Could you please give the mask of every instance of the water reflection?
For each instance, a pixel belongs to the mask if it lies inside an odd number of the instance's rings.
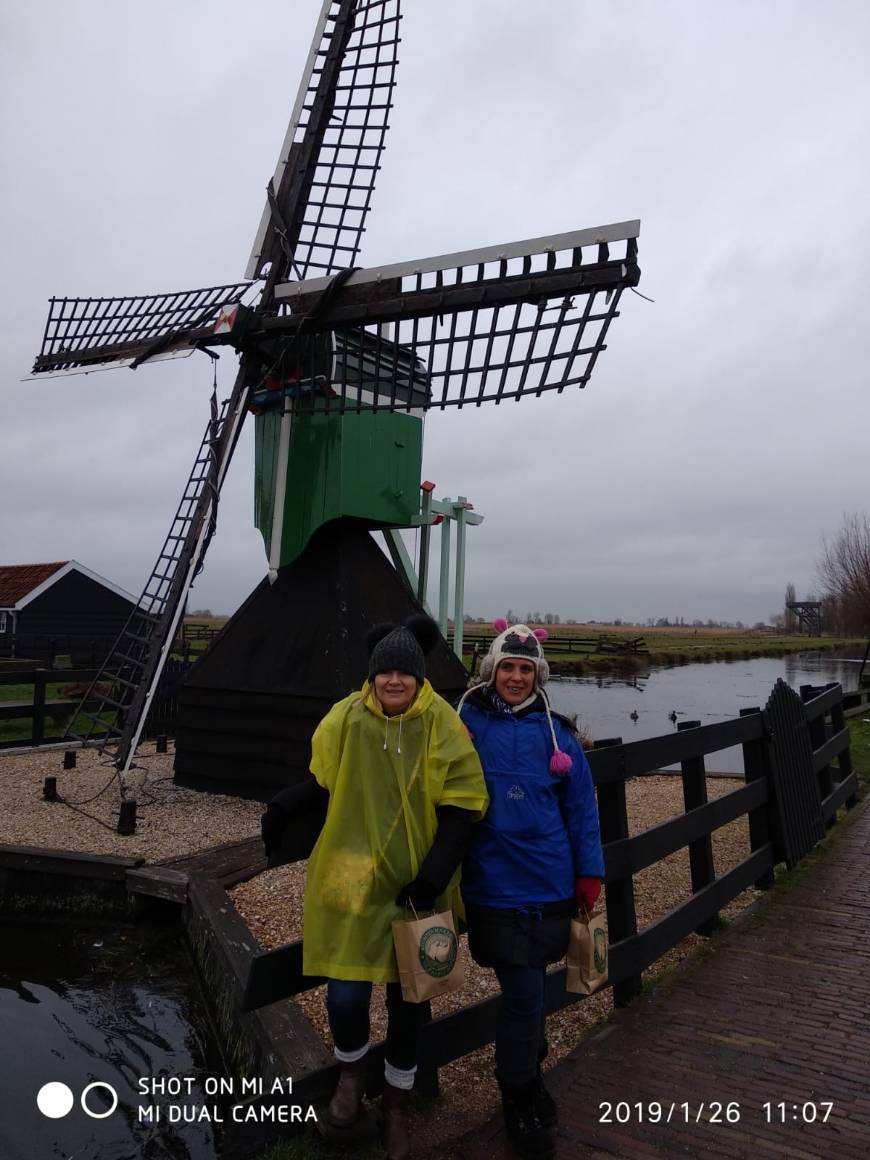
[[[223,1074],[224,1068],[195,980],[195,967],[175,927],[86,925],[42,918],[37,921],[3,919],[0,934],[4,946],[0,959],[0,1073],[4,1078],[0,1098],[0,1155],[5,1160],[58,1157],[80,1160],[213,1160],[219,1153],[211,1124],[203,1122],[180,1125],[140,1122],[139,1105],[150,1102],[138,1092],[140,1076]],[[93,1080],[110,1084],[118,1093],[118,1109],[104,1119],[88,1118],[78,1102],[79,1092]],[[65,1083],[77,1097],[71,1113],[61,1119],[48,1119],[37,1110],[36,1094],[44,1084],[54,1081]],[[94,1112],[111,1108],[109,1092],[98,1086],[87,1098]]]
[[[778,677],[797,690],[803,685],[820,685],[835,681],[841,683],[846,691],[857,689],[861,655],[811,651],[783,657],[697,663],[650,670],[641,674],[610,674],[555,680],[548,686],[553,707],[564,714],[575,717],[581,730],[594,739],[620,737],[627,742],[674,732],[680,722],[697,721],[703,724],[735,718],[743,708],[763,707]],[[742,755],[739,749],[723,751],[707,758],[710,771],[742,773]]]

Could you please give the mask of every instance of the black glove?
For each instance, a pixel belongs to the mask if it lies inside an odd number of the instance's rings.
[[[329,793],[310,776],[297,783],[280,791],[267,805],[267,809],[261,819],[261,830],[267,858],[271,867],[284,864],[308,857],[323,826],[329,801]]]
[[[427,911],[433,909],[439,892],[435,886],[419,876],[402,888],[396,897],[395,904],[399,907],[412,907],[418,911]]]
[[[270,802],[266,810],[261,817],[261,832],[267,858],[280,847],[287,820],[287,816],[284,810],[278,805]]]

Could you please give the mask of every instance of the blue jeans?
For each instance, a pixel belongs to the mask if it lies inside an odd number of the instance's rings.
[[[370,1027],[369,1015],[372,986],[371,982],[328,979],[326,1004],[329,1024],[336,1048],[344,1053],[353,1053],[365,1047],[369,1043]],[[410,1003],[403,1000],[399,982],[386,983],[386,1003],[388,1015],[388,1027],[385,1045],[385,1060],[397,1070],[407,1071],[416,1067],[420,1032],[427,1013],[427,1005],[423,1003]]]
[[[545,1026],[545,990],[546,968],[529,966],[496,965],[494,969],[502,990],[502,999],[498,1015],[495,1042],[495,1057],[498,1076],[505,1083],[519,1085],[527,1082],[535,1077],[539,1062],[546,1053]]]

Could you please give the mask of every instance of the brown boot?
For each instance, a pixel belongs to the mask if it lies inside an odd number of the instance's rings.
[[[342,1130],[352,1127],[360,1117],[362,1109],[362,1101],[365,1090],[367,1060],[365,1056],[357,1062],[342,1064],[338,1083],[323,1118],[329,1127]]]
[[[381,1141],[388,1160],[408,1160],[410,1153],[410,1145],[403,1107],[405,1102],[406,1092],[385,1082],[381,1105],[382,1116],[381,1123]]]

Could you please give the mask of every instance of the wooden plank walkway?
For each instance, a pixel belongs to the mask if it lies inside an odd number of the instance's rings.
[[[560,1107],[557,1159],[580,1158],[726,1157],[735,1158],[787,1157],[791,1160],[863,1160],[870,1155],[870,803],[864,801],[837,827],[821,855],[760,903],[749,916],[714,939],[715,952],[685,966],[598,1031],[550,1073],[551,1087]],[[499,1115],[461,1144],[453,1154],[463,1160],[489,1160],[510,1155]],[[659,1104],[661,1123],[652,1123]],[[611,1122],[602,1122],[609,1104]]]

